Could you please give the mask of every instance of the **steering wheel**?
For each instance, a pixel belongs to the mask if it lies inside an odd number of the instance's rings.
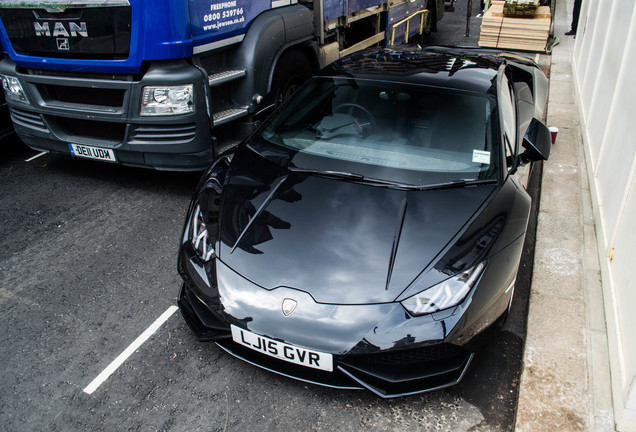
[[[339,112],[351,115],[359,120],[358,125],[361,129],[367,133],[371,132],[375,126],[376,122],[375,118],[368,109],[359,104],[353,103],[343,103],[333,108],[333,113]],[[360,118],[360,116],[355,116],[353,112],[357,110],[363,114],[365,118]]]

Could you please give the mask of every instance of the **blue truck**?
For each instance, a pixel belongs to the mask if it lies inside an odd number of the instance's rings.
[[[314,72],[337,58],[376,44],[396,44],[410,41],[433,30],[444,14],[444,0],[43,0],[0,0],[0,41],[6,54],[0,65],[0,78],[15,130],[23,142],[35,150],[52,152],[128,165],[170,170],[202,170],[223,150],[238,143],[254,129],[257,123],[254,115],[265,94],[276,92],[286,97]]]

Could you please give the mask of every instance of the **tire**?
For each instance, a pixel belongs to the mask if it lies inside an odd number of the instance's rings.
[[[314,70],[308,58],[301,52],[297,50],[290,50],[283,54],[278,61],[273,77],[272,84],[272,91],[278,91],[284,100],[289,97],[313,74]]]
[[[514,298],[514,290],[513,288],[513,292],[511,295],[508,305],[506,309],[503,313],[495,322],[496,326],[500,331],[505,329],[505,326],[509,318],[513,300]]]
[[[435,2],[433,0],[429,0],[428,4],[427,2],[427,8],[428,8],[430,12],[429,17],[430,15],[430,30],[429,34],[430,36],[430,32],[436,32],[438,31],[437,24],[437,10]]]
[[[434,13],[435,15],[435,10],[433,10],[428,13],[427,13],[425,18],[424,19],[424,27],[422,30],[422,41],[424,42],[428,42],[428,40],[431,36],[431,32],[432,32],[435,26],[435,21]]]
[[[408,43],[412,45],[423,45],[427,44],[430,38],[431,33],[433,30],[433,12],[429,11],[426,15],[424,21],[422,32],[422,34],[416,34],[412,37],[410,37]],[[419,21],[418,24],[419,27]]]
[[[427,42],[434,27],[434,11],[430,11],[426,16],[424,21],[422,38],[424,42]]]

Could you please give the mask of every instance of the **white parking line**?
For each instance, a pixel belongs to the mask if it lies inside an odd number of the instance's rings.
[[[30,162],[37,158],[38,158],[44,155],[48,154],[48,152],[42,152],[32,157],[25,160],[25,162]]]
[[[171,306],[149,327],[130,345],[109,365],[82,391],[90,395],[104,382],[148,339],[171,317],[178,308],[175,306]]]

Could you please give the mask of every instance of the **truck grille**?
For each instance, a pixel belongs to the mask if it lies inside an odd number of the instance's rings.
[[[78,139],[85,138],[93,140],[98,139],[110,142],[114,144],[121,143],[125,140],[126,127],[126,123],[106,122],[90,120],[47,116],[47,120],[54,122],[56,126],[62,129],[69,139]]]
[[[193,122],[189,124],[161,125],[139,125],[137,126],[133,135],[133,141],[140,142],[184,142],[191,141],[196,136],[196,126]]]
[[[37,88],[42,98],[46,101],[56,101],[65,103],[89,105],[103,107],[121,108],[123,106],[126,89],[99,88],[79,87],[37,84]]]
[[[13,47],[17,53],[29,56],[93,59],[124,59],[128,57],[130,44],[131,24],[131,6],[121,6],[122,2],[116,2],[117,7],[109,7],[107,1],[100,7],[70,7],[61,12],[48,12],[44,9],[0,8],[0,16]]]
[[[43,132],[48,132],[48,129],[41,117],[40,114],[13,108],[11,108],[10,111],[11,117],[14,123],[26,127],[39,130]]]

